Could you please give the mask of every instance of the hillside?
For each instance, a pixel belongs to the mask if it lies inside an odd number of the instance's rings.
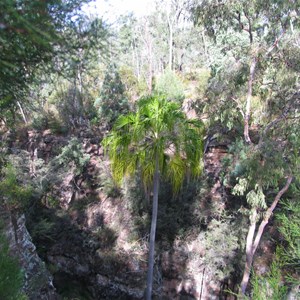
[[[256,300],[299,299],[300,277],[299,271],[300,193],[299,124],[300,98],[299,73],[300,50],[299,11],[297,1],[184,1],[178,0],[155,2],[148,14],[138,17],[133,14],[119,16],[112,25],[98,15],[88,15],[80,6],[90,1],[25,1],[5,0],[0,3],[0,173],[0,300],[20,299],[251,299]]]

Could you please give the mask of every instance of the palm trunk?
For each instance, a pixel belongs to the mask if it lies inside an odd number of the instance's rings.
[[[150,234],[149,251],[148,268],[147,279],[146,300],[151,300],[152,291],[153,279],[154,256],[155,248],[155,239],[157,220],[158,206],[158,202],[159,180],[159,169],[158,156],[156,153],[156,163],[154,176],[153,185],[153,203],[152,214],[151,229]]]

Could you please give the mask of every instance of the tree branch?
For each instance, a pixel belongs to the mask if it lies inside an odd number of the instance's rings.
[[[245,118],[245,114],[241,106],[241,105],[236,98],[232,97],[231,98],[235,103],[236,101],[237,106],[240,111],[241,114],[243,118]]]
[[[272,204],[268,209],[265,214],[265,216],[263,220],[260,225],[253,244],[252,249],[252,254],[254,255],[256,251],[262,235],[265,227],[267,224],[271,216],[279,201],[282,196],[288,189],[293,179],[293,178],[290,174],[287,179],[287,181],[285,185],[277,194]]]
[[[252,26],[250,18],[244,9],[243,13],[244,11],[244,14],[248,21],[248,26],[249,26],[247,30],[245,29],[243,30],[246,30],[249,34],[250,44],[254,43],[253,42]]]

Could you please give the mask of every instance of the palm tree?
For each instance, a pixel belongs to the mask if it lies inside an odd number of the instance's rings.
[[[124,116],[120,116],[115,123],[113,128],[109,135],[104,139],[103,144],[109,151],[113,176],[118,183],[122,182],[124,176],[132,175],[138,167],[141,171],[143,182],[147,188],[153,186],[153,200],[151,230],[150,234],[147,282],[146,299],[150,300],[152,292],[154,257],[155,236],[157,219],[158,205],[159,182],[162,175],[171,181],[175,194],[179,191],[187,172],[193,176],[198,176],[201,172],[201,160],[203,152],[203,127],[202,123],[196,120],[188,120],[181,110],[179,105],[173,102],[169,102],[162,96],[150,96],[139,101],[136,113],[130,113]]]

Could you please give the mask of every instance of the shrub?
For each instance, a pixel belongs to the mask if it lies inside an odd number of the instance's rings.
[[[33,239],[46,240],[53,240],[53,229],[55,225],[53,221],[45,217],[42,217],[35,225],[31,233]]]
[[[211,75],[210,70],[204,68],[200,70],[197,80],[198,80],[198,84],[197,89],[198,96],[203,97],[204,97],[206,91],[208,87],[209,80]]]
[[[101,167],[98,178],[99,182],[99,187],[98,189],[104,192],[104,194],[108,197],[116,198],[122,195],[122,192],[120,188],[113,179],[112,175],[109,168],[104,164],[102,164]]]
[[[178,102],[182,101],[185,97],[184,92],[184,86],[182,82],[178,76],[172,71],[168,70],[166,70],[164,74],[157,78],[155,86],[155,91],[160,94],[162,94],[166,96],[168,100],[178,101]]]
[[[28,203],[32,195],[32,190],[31,186],[25,186],[20,183],[17,178],[16,170],[12,165],[8,165],[4,170],[4,176],[0,184],[0,192],[3,203],[7,208],[11,210],[16,209],[23,209]]]
[[[5,300],[17,300],[26,299],[25,295],[21,291],[23,283],[24,276],[18,264],[17,260],[9,255],[9,249],[7,240],[4,235],[0,233],[0,290],[0,299]]]
[[[121,79],[124,84],[125,90],[129,98],[131,98],[137,95],[139,91],[138,89],[138,85],[139,83],[137,78],[134,73],[133,69],[127,66],[122,66],[119,71]]]
[[[280,262],[278,253],[277,252],[276,257],[271,266],[270,271],[266,275],[262,276],[254,274],[252,281],[252,298],[250,299],[257,300],[269,300],[267,299],[278,300],[285,299],[287,292],[287,287],[283,285],[281,278],[282,278],[281,269],[283,264]]]
[[[67,166],[72,164],[75,168],[75,175],[78,175],[82,173],[83,169],[89,161],[90,157],[88,154],[84,153],[84,151],[80,142],[77,138],[72,138],[67,146],[63,147],[61,152],[55,159],[54,163],[59,163],[57,164]]]
[[[84,98],[81,92],[80,92],[75,85],[71,85],[57,93],[56,105],[59,115],[59,116],[62,121],[63,125],[70,129],[74,129],[83,124],[84,118],[85,120],[85,115]]]
[[[284,248],[281,252],[281,259],[284,266],[288,267],[289,273],[296,272],[298,279],[300,276],[300,215],[300,205],[298,201],[290,201],[283,204],[284,210],[277,215],[277,219],[280,223],[279,230],[285,242]],[[299,284],[299,278],[297,283]]]
[[[236,253],[239,247],[238,241],[238,237],[233,232],[233,225],[228,220],[224,220],[220,221],[215,219],[213,219],[209,225],[208,229],[205,233],[205,251],[206,249],[205,260],[206,264],[210,266],[211,270],[215,272],[215,276],[220,279],[227,277],[230,273],[234,271],[234,260],[236,256]]]
[[[47,114],[40,114],[36,116],[33,119],[31,124],[34,129],[39,130],[43,130],[48,128],[48,119],[46,115]]]
[[[64,134],[67,132],[67,128],[65,124],[52,112],[44,112],[34,117],[31,125],[34,129],[39,130],[51,129],[51,132],[58,134]]]

